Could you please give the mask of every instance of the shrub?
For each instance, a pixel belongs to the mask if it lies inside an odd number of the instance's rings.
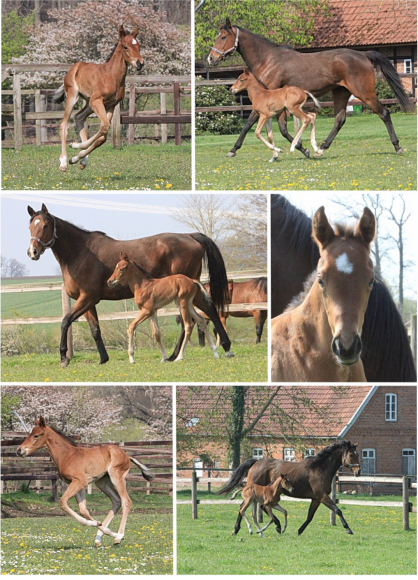
[[[207,133],[218,134],[232,134],[239,133],[242,128],[242,120],[239,112],[215,112],[213,113],[196,113],[196,134],[203,134]],[[215,86],[213,87],[197,87],[195,99],[196,107],[223,106],[237,105],[235,99],[225,86]]]

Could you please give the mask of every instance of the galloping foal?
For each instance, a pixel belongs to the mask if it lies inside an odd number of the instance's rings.
[[[125,90],[125,80],[129,63],[139,71],[143,68],[143,59],[140,53],[140,45],[136,38],[140,29],[136,28],[130,35],[121,25],[119,29],[119,41],[110,58],[106,63],[101,64],[78,62],[73,65],[65,76],[63,85],[54,93],[53,102],[60,103],[67,97],[64,114],[60,129],[60,135],[62,146],[62,151],[60,157],[60,170],[65,172],[67,168],[67,161],[66,142],[68,131],[68,121],[79,96],[83,97],[86,102],[85,106],[73,116],[79,132],[81,142],[71,144],[72,149],[82,149],[76,156],[70,158],[69,163],[74,164],[80,161],[79,167],[83,170],[88,162],[88,154],[105,143],[109,129],[115,106],[124,98]],[[84,128],[84,121],[94,112],[100,120],[100,126],[98,132],[89,139]]]
[[[244,501],[241,505],[239,510],[240,514],[246,521],[250,535],[252,534],[252,530],[251,525],[245,513],[249,506],[253,506],[252,514],[253,520],[256,526],[257,530],[261,537],[264,537],[263,533],[275,519],[272,510],[274,508],[283,513],[285,517],[285,524],[282,533],[285,532],[287,525],[287,511],[278,504],[283,488],[291,494],[294,488],[285,474],[281,473],[270,486],[264,486],[253,483],[248,484],[241,492]],[[255,509],[257,505],[263,505],[270,518],[269,522],[264,527],[260,529],[257,522],[256,513]],[[240,529],[234,529],[231,535],[236,535]]]
[[[265,89],[252,73],[245,66],[244,71],[230,89],[233,94],[237,94],[246,88],[254,110],[259,115],[259,119],[255,133],[256,137],[262,141],[269,149],[273,150],[273,156],[269,162],[274,162],[278,157],[278,153],[284,151],[274,145],[272,126],[272,117],[278,117],[285,109],[303,122],[291,144],[290,153],[294,153],[296,146],[299,142],[304,131],[311,123],[311,143],[315,153],[319,149],[316,142],[315,135],[315,127],[316,117],[315,113],[305,113],[302,109],[306,102],[308,95],[312,98],[317,109],[321,108],[320,104],[317,100],[311,93],[296,86],[284,86],[280,89],[270,90]],[[261,136],[261,131],[265,124],[269,143]]]
[[[160,348],[162,355],[162,362],[168,361],[169,357],[165,350],[161,340],[161,334],[158,324],[157,311],[172,302],[179,305],[185,328],[185,336],[178,355],[174,362],[183,361],[185,349],[194,325],[194,320],[203,331],[213,352],[215,358],[219,358],[216,347],[203,317],[197,313],[193,306],[193,301],[197,292],[201,292],[205,301],[212,301],[200,282],[179,274],[168,276],[158,279],[152,278],[148,272],[130,260],[126,254],[120,253],[120,259],[112,275],[108,280],[108,284],[111,288],[122,282],[127,282],[140,311],[137,317],[130,325],[128,330],[129,342],[128,353],[131,364],[135,362],[133,340],[135,330],[139,324],[149,318],[155,338]]]
[[[37,450],[45,446],[57,468],[60,478],[69,485],[60,500],[60,508],[85,526],[97,527],[97,534],[95,540],[96,547],[100,547],[103,534],[114,537],[114,544],[119,544],[123,538],[127,519],[131,510],[132,501],[129,497],[126,487],[126,478],[130,470],[131,461],[140,468],[143,476],[148,482],[154,479],[154,475],[134,457],[129,457],[120,447],[110,444],[91,447],[81,447],[64,434],[46,424],[42,415],[39,420],[35,420],[35,426],[32,431],[22,444],[17,448],[17,455],[24,457],[30,456]],[[85,489],[93,481],[104,494],[109,497],[112,503],[112,508],[102,523],[92,518],[86,506]],[[117,533],[111,531],[107,526],[122,506],[122,519]],[[78,504],[80,515],[69,507],[68,502],[74,495]]]

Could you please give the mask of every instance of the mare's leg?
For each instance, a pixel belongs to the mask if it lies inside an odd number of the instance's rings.
[[[64,172],[67,170],[67,162],[66,141],[68,133],[68,124],[73,108],[76,103],[78,99],[78,91],[73,87],[69,87],[66,95],[66,99],[64,115],[60,127],[59,132],[61,141],[62,149],[60,157],[60,170]]]
[[[283,137],[287,139],[292,144],[293,138],[288,131],[287,126],[287,114],[285,109],[278,117],[278,123],[280,131]],[[310,157],[310,150],[303,147],[301,142],[298,142],[295,147],[300,151],[308,158]]]
[[[80,295],[68,314],[64,316],[61,325],[61,337],[60,346],[61,366],[64,368],[68,366],[70,360],[67,356],[67,340],[68,330],[72,323],[82,315],[95,306],[90,297],[84,295]]]
[[[240,511],[239,511],[232,535],[237,535],[240,529],[240,527],[242,519],[241,511]],[[244,502],[241,503],[240,510],[242,509],[241,508],[244,504]],[[234,496],[230,498],[233,499]],[[240,489],[239,491],[241,491]]]
[[[311,502],[308,512],[308,516],[306,521],[304,523],[299,529],[298,531],[298,535],[301,535],[305,529],[309,524],[312,520],[320,504],[320,501],[316,499],[312,499]]]
[[[88,137],[85,127],[85,122],[87,118],[93,111],[89,104],[85,104],[85,105],[80,111],[75,114],[74,119],[79,132],[80,142],[87,141]],[[84,170],[88,163],[88,155],[80,161],[79,168],[82,170]]]
[[[87,480],[84,477],[83,480],[72,480],[65,491],[60,500],[60,506],[62,510],[66,512],[83,525],[94,527],[101,525],[101,523],[93,519],[89,519],[78,514],[73,510],[69,507],[68,502],[70,499],[80,493],[88,484]]]
[[[288,513],[283,507],[278,504],[272,507],[275,509],[279,511],[284,514],[285,519],[285,523],[282,531],[280,532],[283,533],[284,533],[287,527],[287,523]]]
[[[321,499],[321,503],[322,503],[337,515],[338,515],[344,528],[349,535],[353,535],[353,533],[343,516],[341,511],[328,495],[324,494],[324,495]]]
[[[258,118],[258,114],[252,110],[250,115],[245,123],[245,124],[238,139],[232,149],[228,152],[227,157],[233,157],[236,155],[236,151],[241,148],[241,147],[246,135],[253,125],[254,125]]]
[[[162,359],[161,361],[162,363],[167,361],[169,357],[165,349],[161,339],[161,332],[158,323],[157,313],[150,317],[150,322],[152,329],[154,337],[158,344],[162,355]]]
[[[100,364],[106,363],[109,359],[107,352],[102,339],[96,307],[94,306],[84,313],[84,315],[88,322],[94,341],[95,339],[96,346],[100,355]]]
[[[95,149],[99,147],[105,143],[110,126],[111,119],[113,114],[114,106],[113,106],[106,111],[103,100],[102,96],[94,98],[93,95],[90,101],[90,106],[91,108],[100,120],[100,126],[98,132],[92,137],[86,141],[81,143],[72,143],[71,147],[77,149],[82,149],[76,156],[72,157],[69,161],[70,164],[74,164],[84,158]]]
[[[233,531],[231,535],[235,535],[239,532],[241,519],[244,518],[248,528],[249,534],[252,535],[252,530],[251,525],[245,513],[247,509],[252,503],[252,498],[243,501],[241,505],[240,505],[238,518]]]
[[[133,364],[135,363],[134,356],[134,334],[137,327],[141,323],[153,314],[143,307],[139,312],[136,319],[129,325],[128,332],[128,352],[130,363]]]
[[[266,122],[266,127],[267,135],[270,145],[274,146],[274,138],[272,128],[272,120],[270,117]],[[283,152],[283,150],[279,148],[274,148],[273,155],[273,157],[268,161],[273,162],[278,158],[278,151]]]
[[[189,311],[191,316],[197,324],[203,331],[208,341],[209,345],[212,350],[213,354],[215,358],[219,358],[219,354],[218,354],[216,346],[212,338],[204,317],[199,315],[194,308],[191,301],[189,304]]]
[[[257,310],[252,312],[255,324],[256,330],[256,334],[257,338],[256,340],[256,344],[260,343],[263,330],[265,322],[267,318],[267,311],[263,310]]]
[[[346,108],[351,92],[344,87],[340,86],[332,90],[334,105],[334,113],[335,119],[333,128],[328,136],[313,157],[322,157],[324,150],[329,148],[332,142],[346,121]]]
[[[112,532],[108,528],[109,524],[120,509],[122,504],[121,499],[119,495],[108,474],[107,474],[100,479],[95,481],[97,486],[104,494],[108,496],[112,503],[112,507],[105,519],[103,521],[101,527],[103,529],[97,529],[97,534],[95,539],[95,543],[96,547],[100,547],[101,543],[102,537],[106,529],[106,535],[112,535]]]
[[[264,126],[267,122],[268,121],[268,117],[264,116],[260,116],[257,127],[255,131],[255,136],[260,140],[270,149],[277,152],[282,152],[282,150],[272,145],[261,135],[261,131]]]
[[[108,471],[111,480],[117,492],[120,497],[122,509],[122,516],[119,528],[117,534],[114,535],[114,545],[120,544],[120,543],[124,536],[127,519],[131,511],[132,506],[132,502],[128,494],[126,486],[126,477],[129,472],[129,467],[125,472],[121,472],[119,468],[111,466]]]
[[[399,141],[395,132],[389,111],[383,106],[377,98],[374,93],[373,96],[369,97],[362,96],[362,100],[376,113],[384,123],[388,132],[389,136],[397,154],[402,156],[403,150],[399,145]]]

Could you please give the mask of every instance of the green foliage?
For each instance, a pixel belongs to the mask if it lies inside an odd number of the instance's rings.
[[[20,16],[16,10],[12,10],[6,14],[2,15],[2,64],[10,64],[12,58],[22,56],[26,50],[26,45],[28,41],[31,28],[34,23],[34,12],[29,13],[27,16]]]
[[[203,135],[207,133],[228,135],[240,132],[242,128],[242,120],[239,112],[216,112],[214,113],[196,113],[195,122],[196,134]],[[234,97],[225,86],[204,87],[197,87],[195,93],[196,107],[233,106],[237,104]]]
[[[375,89],[376,95],[379,100],[386,99],[391,99],[395,98],[395,96],[387,82],[383,80],[376,80]],[[383,105],[392,113],[401,111],[400,105],[397,103],[392,105],[387,104]],[[368,107],[363,105],[363,112],[371,114],[376,114]]]
[[[13,396],[8,393],[2,393],[1,402],[1,426],[2,430],[6,429],[11,428],[10,416],[12,411],[18,407],[20,400],[18,396]]]
[[[307,46],[312,42],[314,27],[314,16],[321,10],[326,11],[328,4],[328,0],[274,0],[264,0],[260,3],[253,0],[212,0],[204,5],[195,15],[195,51],[197,60],[206,58],[219,30],[219,26],[224,24],[227,17],[231,20],[232,25],[236,25],[247,28],[253,32],[264,36],[277,43],[285,43],[293,45]]]

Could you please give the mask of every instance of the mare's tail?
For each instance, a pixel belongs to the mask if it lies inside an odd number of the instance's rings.
[[[388,58],[378,51],[366,51],[365,54],[371,63],[375,66],[379,66],[385,79],[395,95],[401,107],[404,112],[413,112],[415,109],[415,105],[408,97],[403,87],[402,82],[396,70]]]
[[[54,93],[52,100],[53,103],[60,103],[64,101],[66,97],[64,86],[64,84],[62,84]]]
[[[258,460],[253,458],[251,458],[244,461],[233,473],[229,481],[218,491],[216,493],[220,495],[225,495],[233,490],[240,485],[241,485],[244,479],[247,475],[250,469]]]
[[[320,103],[310,92],[306,91],[305,92],[306,94],[310,96],[314,103],[316,109],[319,110],[321,109],[321,105]]]
[[[139,467],[141,471],[144,478],[148,481],[152,481],[155,477],[155,475],[151,473],[149,469],[135,458],[133,457],[129,457],[130,461],[131,461]]]

